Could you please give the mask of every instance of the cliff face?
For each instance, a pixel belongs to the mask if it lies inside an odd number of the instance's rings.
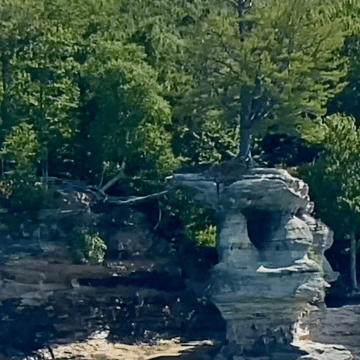
[[[214,304],[201,302],[193,291],[186,290],[179,259],[171,244],[153,231],[153,226],[142,212],[119,206],[111,206],[100,211],[94,206],[94,201],[89,194],[78,192],[61,194],[61,202],[58,207],[40,211],[30,222],[19,214],[8,214],[19,230],[16,234],[4,229],[0,230],[1,243],[0,256],[0,358],[18,360],[45,346],[70,343],[87,339],[93,333],[104,331],[108,334],[108,339],[127,343],[177,337],[188,339],[223,338],[225,329],[224,322]],[[94,225],[108,245],[108,256],[105,265],[80,264],[75,266],[68,258],[66,241],[75,226]]]
[[[302,349],[309,350],[305,345],[311,335],[311,329],[307,337],[299,336],[307,314],[312,311],[318,313],[320,308],[324,309],[324,295],[329,281],[334,281],[337,277],[324,257],[324,251],[332,245],[332,233],[325,225],[311,217],[312,206],[308,194],[308,186],[302,181],[291,176],[285,170],[271,169],[252,169],[240,179],[228,185],[215,183],[205,178],[200,174],[178,174],[168,179],[172,184],[192,193],[205,206],[216,208],[219,218],[217,247],[219,254],[219,262],[213,269],[207,293],[219,309],[227,325],[227,339],[229,343],[218,355],[217,360],[235,360],[261,357],[265,359],[300,359]],[[340,349],[337,359],[349,359],[349,353]]]
[[[216,209],[219,217],[217,249],[220,261],[212,270],[207,284],[197,284],[192,288],[205,291],[197,294],[187,286],[182,274],[193,271],[189,263],[192,256],[197,260],[197,254],[186,253],[181,260],[171,243],[152,232],[153,226],[141,212],[118,206],[98,210],[90,194],[78,192],[62,193],[60,207],[41,211],[32,223],[14,217],[20,231],[14,237],[4,230],[0,230],[2,241],[0,252],[0,357],[19,360],[32,351],[47,345],[72,342],[85,339],[95,332],[104,330],[109,333],[109,338],[127,342],[177,336],[194,339],[215,338],[221,340],[225,333],[228,341],[215,360],[284,359],[347,360],[353,357],[346,348],[333,344],[338,333],[326,328],[331,322],[323,304],[324,292],[336,276],[324,257],[324,251],[332,245],[332,233],[324,224],[312,218],[307,185],[282,170],[270,169],[253,169],[236,182],[215,184],[209,177],[196,174],[178,174],[168,179],[172,184],[190,192],[206,206]],[[76,226],[95,225],[108,245],[108,260],[104,266],[72,264],[67,257],[66,240]],[[204,301],[204,295],[208,296],[213,304]],[[324,340],[324,333],[332,335]],[[203,281],[208,277],[196,276]]]

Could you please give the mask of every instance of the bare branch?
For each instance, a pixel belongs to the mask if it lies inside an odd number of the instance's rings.
[[[157,198],[160,196],[167,194],[170,191],[166,190],[161,192],[152,194],[145,196],[140,197],[134,196],[132,196],[123,201],[120,197],[109,196],[105,198],[105,201],[111,203],[121,205],[133,205],[139,203],[145,202],[149,200]]]
[[[118,174],[105,184],[100,190],[103,192],[104,192],[107,190],[116,183],[119,179],[124,178],[125,160],[123,161]]]
[[[232,157],[235,157],[237,155],[235,154],[229,150],[227,150],[224,152]]]
[[[159,227],[159,226],[161,222],[162,218],[162,212],[159,200],[158,199],[159,210],[159,214],[158,221],[154,228],[152,229],[155,230]]]

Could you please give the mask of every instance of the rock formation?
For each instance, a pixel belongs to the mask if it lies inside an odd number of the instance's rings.
[[[324,334],[340,334],[322,328],[320,320],[329,325],[331,319],[321,311],[325,288],[336,276],[324,257],[324,251],[332,244],[332,232],[325,226],[311,217],[307,185],[282,170],[268,169],[241,169],[240,173],[231,170],[231,177],[212,177],[208,174],[178,174],[170,179],[171,183],[193,192],[195,197],[205,205],[217,210],[219,217],[218,263],[213,269],[207,286],[195,286],[197,290],[203,288],[205,292],[197,295],[185,286],[184,273],[194,275],[199,254],[184,252],[184,259],[180,259],[172,244],[152,231],[153,226],[142,212],[117,205],[105,205],[103,201],[96,203],[96,196],[80,185],[61,188],[58,207],[40,210],[36,217],[32,211],[31,221],[21,213],[11,213],[3,215],[0,231],[2,242],[0,253],[0,359],[23,360],[24,356],[41,347],[87,339],[93,332],[105,330],[109,337],[123,342],[168,337],[204,338],[223,339],[226,320],[228,343],[217,356],[217,360],[270,359],[274,360],[291,359],[347,360],[353,357],[344,347],[331,345],[336,336],[324,339]],[[105,265],[72,265],[67,256],[66,239],[76,226],[94,226],[108,246],[108,259]],[[201,281],[207,280],[209,263],[201,271],[201,276],[191,276]],[[217,306],[204,301],[203,294],[208,295]],[[344,336],[346,329],[339,329]]]
[[[18,213],[8,214],[7,223],[2,219],[0,258],[0,359],[22,360],[33,351],[43,347],[84,340],[97,331],[108,332],[108,338],[123,342],[148,341],[159,338],[182,337],[192,339],[208,338],[211,331],[221,339],[224,334],[224,323],[215,305],[202,303],[192,291],[186,289],[179,262],[171,244],[152,231],[153,226],[142,212],[119,206],[110,206],[100,212],[89,193],[71,192],[62,193],[58,208],[43,209],[30,221]],[[66,237],[71,236],[73,227],[94,225],[108,245],[108,259],[104,265],[72,264],[67,255]],[[18,229],[11,232],[3,227],[15,223]]]
[[[313,351],[305,345],[307,339],[298,335],[305,326],[299,319],[305,319],[310,310],[323,308],[325,289],[330,286],[327,281],[334,281],[337,277],[324,257],[324,251],[332,245],[332,233],[325,225],[311,217],[312,206],[308,194],[308,186],[303,181],[289,175],[286,170],[255,168],[242,175],[241,179],[232,183],[217,184],[203,174],[176,174],[167,179],[174,186],[179,187],[192,194],[203,206],[217,209],[219,222],[217,247],[219,255],[219,263],[213,268],[208,290],[208,295],[219,309],[227,325],[227,337],[228,343],[217,356],[216,360],[268,359],[285,360],[298,359],[302,354]],[[331,359],[350,359],[351,354],[345,351],[346,357],[335,357]],[[314,359],[309,354],[301,359]],[[338,351],[333,348],[333,355]]]

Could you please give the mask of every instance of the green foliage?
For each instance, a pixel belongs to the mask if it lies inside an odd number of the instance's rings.
[[[210,111],[217,110],[221,114],[221,118],[232,126],[237,122],[241,123],[240,132],[251,128],[263,134],[270,126],[273,130],[285,132],[294,132],[294,124],[300,123],[305,114],[324,115],[327,102],[345,86],[343,79],[346,74],[346,59],[340,55],[340,50],[348,31],[341,19],[334,19],[324,14],[334,6],[332,2],[314,1],[309,0],[284,2],[273,0],[255,2],[243,21],[251,21],[254,25],[251,31],[240,39],[238,32],[238,19],[225,5],[199,24],[197,36],[190,39],[188,65],[192,72],[195,85],[193,89],[183,101],[180,112],[183,116],[190,117],[195,121],[204,121]],[[249,142],[249,135],[245,136],[240,140]]]
[[[13,191],[12,187],[13,183],[11,180],[7,179],[2,179],[4,180],[0,180],[0,195],[6,198],[9,198],[13,192]]]
[[[216,226],[212,225],[208,225],[204,230],[200,230],[196,231],[195,236],[196,241],[199,246],[203,246],[214,247],[216,246],[217,230]]]
[[[180,166],[182,158],[180,157],[175,158],[174,154],[171,148],[171,135],[162,127],[160,127],[155,124],[145,123],[139,126],[138,131],[139,129],[138,139],[139,145],[138,149],[142,151],[142,155],[150,157],[153,161],[154,167],[161,176],[166,175]]]
[[[40,161],[48,165],[52,175],[86,177],[91,181],[100,180],[103,162],[110,162],[120,164],[126,159],[137,159],[137,172],[152,166],[160,178],[180,165],[171,152],[171,137],[164,127],[171,120],[171,108],[162,93],[162,87],[158,82],[158,71],[150,65],[144,47],[134,39],[144,22],[155,21],[155,7],[151,7],[153,15],[145,21],[145,17],[137,16],[146,8],[142,4],[114,1],[95,3],[85,0],[76,3],[65,0],[38,1],[36,6],[27,0],[21,0],[15,3],[8,1],[2,2],[0,9],[0,22],[4,31],[1,38],[2,78],[0,93],[2,105],[1,115],[3,130],[8,131],[15,125],[24,122],[32,124],[37,131],[40,145]],[[129,21],[131,14],[135,15],[133,21]]]
[[[340,94],[332,100],[328,107],[330,113],[333,114],[337,112],[346,113],[347,115],[355,117],[359,125],[360,122],[359,114],[360,104],[359,92],[360,86],[360,80],[359,76],[360,62],[359,52],[360,42],[360,1],[346,0],[344,1],[334,2],[334,6],[328,16],[334,19],[341,19],[345,26],[348,32],[348,36],[344,44],[342,51],[342,55],[349,58],[349,64],[348,73],[346,79],[348,84]]]
[[[334,229],[340,234],[347,233],[350,228],[357,227],[359,214],[360,214],[358,189],[360,188],[360,131],[356,128],[354,119],[343,115],[336,114],[321,120],[318,124],[322,134],[322,142],[326,146],[326,150],[322,153],[319,159],[312,164],[303,166],[299,173],[310,186],[311,195],[315,202],[318,215]]]
[[[38,157],[40,144],[39,145],[38,135],[33,126],[26,123],[22,123],[19,125],[13,127],[3,142],[1,152],[1,156],[3,160],[7,160],[14,166],[10,173],[10,177],[15,181],[29,184],[35,180],[35,162]]]
[[[165,231],[169,231],[173,234],[170,236],[175,236],[180,234],[188,240],[198,246],[212,247],[216,246],[216,220],[215,211],[206,209],[190,196],[186,195],[180,191],[176,191],[175,193],[170,194],[161,200],[160,204],[164,212],[164,217],[159,225],[163,227],[168,227],[170,222],[170,229],[165,229]],[[176,219],[176,229],[170,219]]]
[[[178,165],[171,151],[170,142],[171,138],[164,129],[163,125],[169,122],[171,113],[169,105],[160,95],[160,88],[156,81],[157,76],[153,69],[143,61],[144,54],[135,45],[125,46],[118,44],[109,44],[108,48],[104,49],[87,63],[86,67],[95,98],[100,108],[98,115],[90,130],[90,136],[102,151],[102,160],[107,161],[120,161],[140,153],[144,158],[144,165],[147,159],[153,160],[159,171],[167,174]],[[110,60],[101,68],[102,74],[97,75],[92,66],[98,69],[101,58]]]
[[[4,141],[0,152],[2,161],[9,163],[7,174],[7,179],[2,181],[6,186],[3,194],[11,200],[11,206],[25,210],[30,210],[34,212],[45,206],[53,206],[53,193],[47,190],[36,175],[36,171],[37,163],[40,157],[40,143],[37,131],[32,126],[24,122],[18,125],[13,127],[6,137]]]
[[[84,228],[75,228],[73,235],[68,241],[68,245],[69,253],[70,257],[74,263],[79,264],[88,262],[96,264],[100,264],[104,262],[105,256],[105,252],[107,248],[104,242],[99,235],[99,233],[94,232]]]
[[[191,164],[222,161],[237,152],[239,140],[239,119],[261,124],[262,129],[275,124],[289,129],[302,112],[323,114],[324,104],[341,89],[346,59],[338,54],[349,26],[349,10],[338,6],[334,11],[330,2],[303,0],[285,4],[276,0],[256,2],[247,16],[255,25],[241,40],[238,33],[239,18],[237,12],[228,4],[218,0],[195,0],[191,2],[164,0],[159,2],[114,0],[96,2],[85,0],[74,2],[67,0],[38,1],[35,5],[29,0],[6,1],[0,7],[2,74],[0,97],[2,104],[1,114],[4,136],[19,123],[31,124],[37,132],[39,143],[39,161],[48,164],[51,175],[84,178],[94,183],[108,180],[103,163],[122,164],[125,160],[127,176],[147,176],[160,180],[184,161]]]
[[[360,130],[356,127],[354,118],[348,117],[344,115],[336,114],[319,121],[318,125],[323,131],[322,143],[326,146],[326,150],[314,164],[303,167],[302,174],[304,178],[310,185],[311,193],[316,205],[317,214],[334,230],[337,236],[348,237],[350,241],[351,265],[351,274],[352,286],[355,291],[357,287],[356,254],[358,249],[356,235],[360,230],[360,196],[359,192],[360,186]]]
[[[9,187],[3,190],[13,199],[26,198],[41,204],[41,186],[35,186],[37,173],[42,165],[42,175],[50,175],[82,179],[90,183],[103,184],[122,169],[126,178],[121,180],[134,192],[145,194],[163,187],[163,178],[183,163],[198,164],[222,161],[237,153],[242,131],[248,127],[262,134],[270,127],[275,131],[293,132],[295,123],[303,123],[303,134],[323,140],[329,149],[314,166],[303,170],[304,176],[314,180],[313,190],[319,198],[318,210],[331,221],[339,216],[337,212],[344,213],[349,224],[359,209],[356,174],[357,158],[358,150],[349,146],[358,141],[355,128],[340,117],[322,120],[328,101],[341,91],[351,78],[345,79],[348,61],[353,74],[358,73],[357,40],[360,34],[360,5],[358,1],[306,0],[258,0],[241,20],[230,3],[218,0],[163,0],[159,1],[141,0],[76,1],[64,0],[3,0],[0,5],[0,51],[1,153],[5,171],[10,170]],[[201,244],[215,244],[216,231],[212,215],[187,199],[175,199],[164,205],[170,216],[181,218],[185,236]],[[83,233],[81,249],[86,247],[86,241],[97,243],[97,234]],[[240,21],[252,22],[253,26],[240,39],[239,26]],[[332,191],[324,192],[320,185],[325,183]],[[31,188],[37,200],[32,199]]]
[[[239,130],[236,124],[231,127],[225,125],[221,120],[219,112],[213,111],[208,114],[204,121],[198,124],[194,123],[191,118],[184,119],[183,123],[179,123],[174,126],[173,133],[174,135],[172,144],[174,153],[182,157],[191,165],[209,163],[216,163],[229,158],[237,153],[239,141]]]
[[[329,103],[328,108],[329,113],[332,114],[339,112],[355,117],[358,124],[360,124],[360,74],[360,35],[354,35],[347,38],[343,47],[342,53],[349,58],[349,64],[348,73],[346,79],[348,83],[341,93],[340,93]]]

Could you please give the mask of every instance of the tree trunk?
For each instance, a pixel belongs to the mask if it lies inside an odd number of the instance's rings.
[[[239,157],[246,159],[251,156],[251,139],[252,131],[251,126],[241,124],[240,131],[240,146],[238,158]]]
[[[238,0],[237,5],[237,10],[240,21],[239,22],[239,29],[240,39],[242,40],[244,39],[244,35],[247,31],[251,29],[252,24],[249,22],[242,21],[242,18],[252,6],[251,0]]]
[[[357,282],[357,278],[356,259],[356,253],[357,249],[356,242],[356,235],[354,230],[352,230],[350,234],[350,246],[351,266],[351,278],[352,290],[357,290],[358,285]]]
[[[251,114],[251,86],[244,86],[241,90],[240,116],[240,141],[239,154],[236,156],[240,158],[247,159],[251,154],[251,146],[250,148],[251,142],[252,131]]]
[[[2,70],[1,72],[2,76],[3,98],[1,106],[1,116],[2,126],[3,132],[5,127],[4,125],[9,125],[7,124],[8,106],[8,87],[9,61],[6,52],[6,51],[3,47],[1,57],[1,62]]]
[[[47,192],[49,188],[49,180],[48,163],[48,152],[46,149],[46,156],[44,160],[44,170],[45,184],[45,188]]]

